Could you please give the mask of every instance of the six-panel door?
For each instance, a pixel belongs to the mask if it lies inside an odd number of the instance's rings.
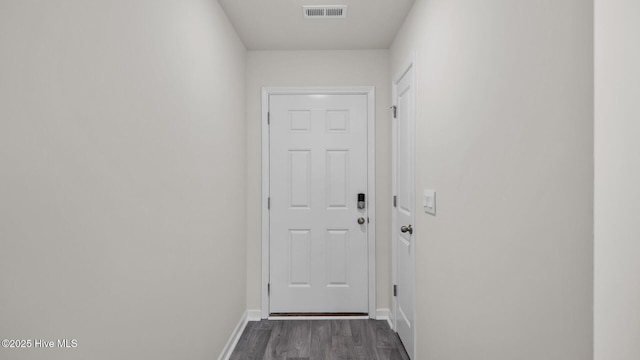
[[[367,194],[367,95],[269,95],[270,126],[270,196],[271,200],[269,237],[270,245],[270,313],[368,313],[368,300],[367,221],[359,225],[358,218],[367,219],[366,207],[358,210],[357,197],[358,193]]]
[[[415,167],[414,163],[415,143],[415,123],[414,104],[415,90],[413,84],[413,66],[394,84],[394,93],[396,94],[397,114],[395,121],[394,157],[397,201],[395,212],[396,223],[394,229],[396,241],[395,250],[396,282],[397,286],[395,316],[396,330],[409,356],[413,359],[415,346],[415,236],[413,227],[415,219]]]

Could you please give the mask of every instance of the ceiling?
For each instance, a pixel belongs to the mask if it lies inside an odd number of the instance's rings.
[[[333,50],[356,49],[388,49],[415,0],[218,0],[227,14],[246,47],[250,50]],[[302,5],[348,5],[347,18],[304,19]]]

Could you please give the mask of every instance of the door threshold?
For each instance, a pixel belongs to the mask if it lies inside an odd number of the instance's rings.
[[[349,320],[370,319],[369,315],[365,313],[273,313],[268,316],[268,320]]]

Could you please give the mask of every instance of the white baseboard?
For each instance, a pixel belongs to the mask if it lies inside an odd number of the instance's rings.
[[[393,329],[392,318],[391,310],[387,308],[382,308],[380,309],[376,309],[376,319],[379,320],[386,320],[388,323],[391,329]]]
[[[228,360],[236,346],[246,326],[249,321],[261,321],[261,310],[246,310],[237,325],[219,357],[218,360]]]
[[[247,324],[248,320],[248,311],[245,311],[235,328],[231,335],[218,359],[219,360],[227,360],[229,359],[239,340]]]

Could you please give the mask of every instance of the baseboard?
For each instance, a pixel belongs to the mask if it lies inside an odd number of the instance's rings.
[[[229,359],[239,340],[246,326],[248,321],[249,311],[245,311],[240,320],[236,326],[223,350],[218,359],[219,360],[227,360]]]
[[[392,317],[391,310],[387,308],[376,309],[376,319],[379,320],[386,320],[388,323],[390,328],[393,329]]]

